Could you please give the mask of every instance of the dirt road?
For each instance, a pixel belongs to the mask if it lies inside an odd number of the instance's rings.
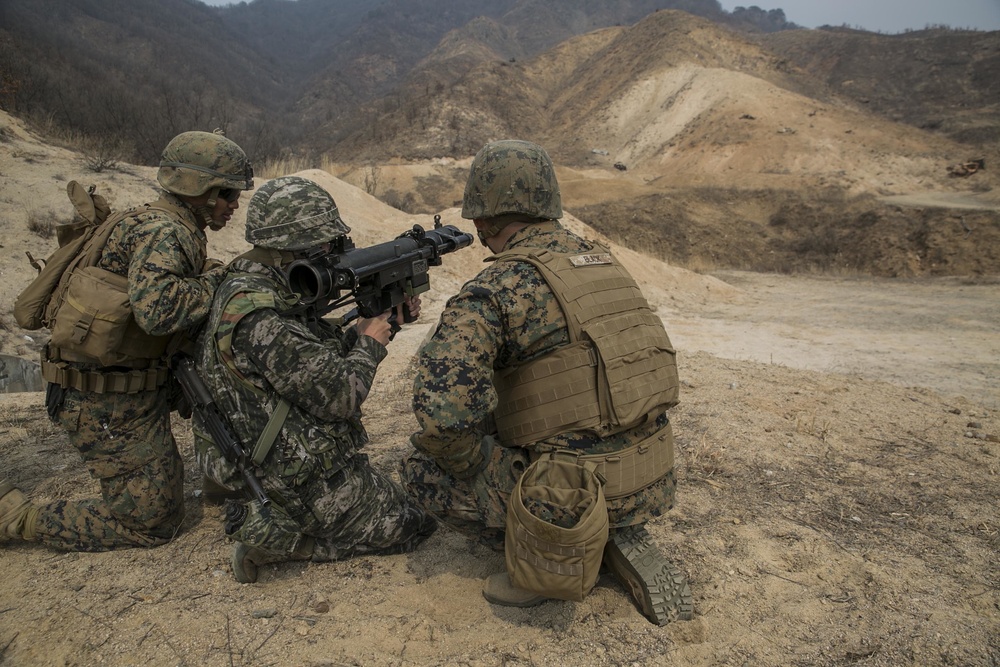
[[[797,368],[850,375],[902,385],[926,387],[945,395],[963,395],[993,409],[1000,408],[1000,284],[971,284],[958,278],[910,281],[789,276],[726,271],[715,276],[743,291],[743,298],[731,303],[718,303],[665,318],[674,344],[683,352],[703,351],[725,358],[772,363]]]

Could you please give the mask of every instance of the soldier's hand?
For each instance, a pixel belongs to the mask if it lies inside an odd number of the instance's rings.
[[[406,295],[402,303],[397,305],[397,322],[401,323],[405,322],[409,323],[418,319],[421,309],[421,299],[417,296],[410,296]]]
[[[356,325],[358,334],[368,336],[380,342],[383,346],[387,346],[390,339],[391,327],[388,321],[390,310],[373,318],[360,318]]]

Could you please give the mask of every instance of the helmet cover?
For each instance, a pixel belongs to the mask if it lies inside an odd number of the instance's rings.
[[[162,152],[157,178],[163,189],[178,195],[197,197],[216,187],[223,189],[248,190],[253,188],[253,171],[251,163],[244,151],[236,143],[219,133],[192,131],[179,134],[171,140]]]
[[[530,218],[546,220],[562,218],[561,196],[553,164],[544,149],[534,143],[518,140],[500,140],[486,145],[478,152],[472,163],[463,198],[462,217],[468,219],[484,219],[510,214],[520,214]]]
[[[351,230],[342,220],[333,197],[324,189],[313,181],[297,176],[285,176],[270,180],[258,189],[249,202],[246,223],[246,241],[257,247],[294,251],[312,248],[349,234]]]

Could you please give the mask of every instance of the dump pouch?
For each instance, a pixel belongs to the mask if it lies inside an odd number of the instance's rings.
[[[609,532],[608,513],[601,482],[595,473],[593,465],[583,465],[555,454],[545,454],[529,466],[516,485],[508,504],[505,543],[505,552],[507,572],[514,586],[551,598],[581,601],[596,584]]]

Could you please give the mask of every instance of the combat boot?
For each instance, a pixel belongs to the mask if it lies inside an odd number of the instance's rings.
[[[3,479],[0,483],[0,543],[12,539],[25,537],[24,528],[28,518],[37,514],[27,497],[9,481]],[[33,525],[27,527],[33,529]],[[33,534],[33,530],[29,531]]]
[[[612,531],[604,551],[604,563],[625,589],[630,593],[641,612],[654,624],[663,625],[674,620],[690,620],[693,615],[693,598],[685,575],[663,556],[643,526],[637,525]]]
[[[289,561],[297,561],[310,560],[314,551],[315,545],[314,537],[304,537],[301,543],[292,554],[277,554],[253,547],[241,542],[235,546],[231,560],[231,565],[235,579],[241,583],[256,583],[258,576],[258,567],[266,564]]]
[[[529,591],[515,587],[511,582],[507,572],[502,572],[491,575],[487,580],[482,593],[486,600],[493,604],[504,606],[519,607],[523,608],[536,606],[552,599]]]

